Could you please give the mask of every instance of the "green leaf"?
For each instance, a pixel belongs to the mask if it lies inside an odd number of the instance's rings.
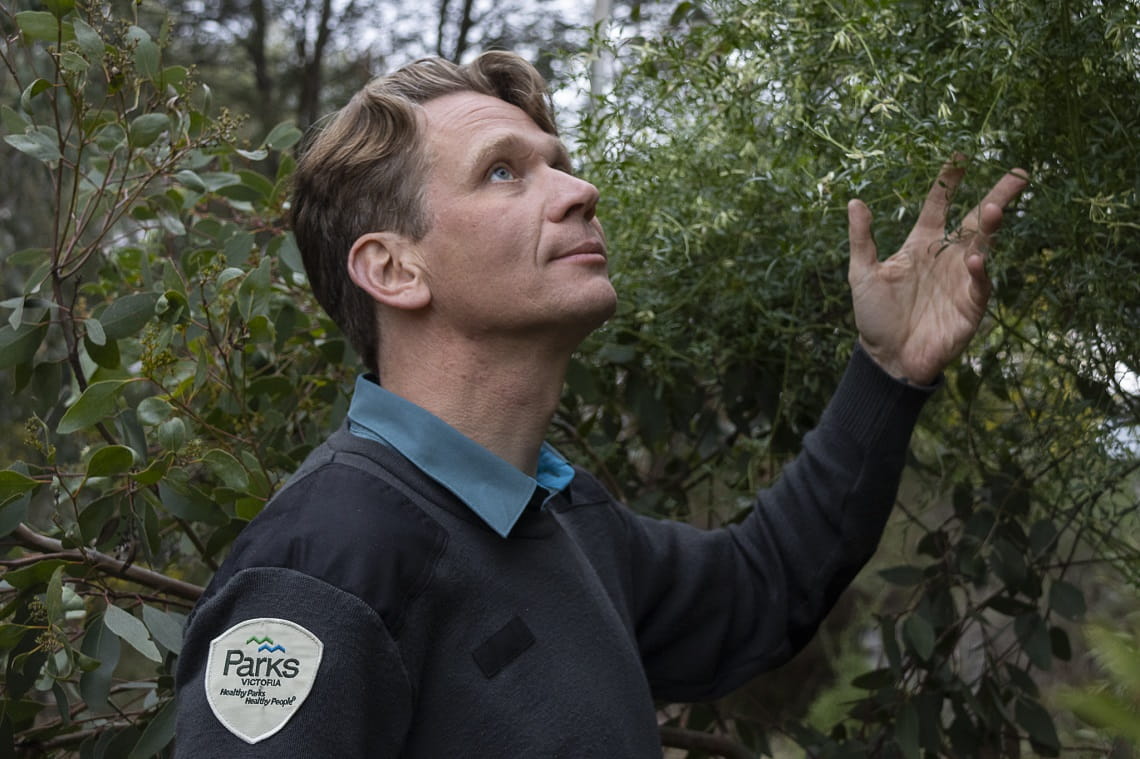
[[[32,113],[32,109],[31,100],[38,95],[49,90],[53,87],[52,82],[42,78],[38,78],[28,85],[21,94],[20,103],[21,109],[26,113]],[[24,133],[26,129],[20,129],[19,132]]]
[[[44,0],[44,4],[53,15],[58,19],[60,19],[69,12],[75,8],[75,0]]]
[[[1082,619],[1086,612],[1086,606],[1084,596],[1081,590],[1070,583],[1061,580],[1057,580],[1052,583],[1049,593],[1049,605],[1051,609],[1067,619],[1074,621]]]
[[[9,325],[0,326],[0,369],[10,369],[22,364],[26,364],[32,361],[48,330],[48,325],[23,324],[15,330]]]
[[[0,501],[0,538],[10,534],[22,523],[27,521],[30,498],[26,495],[21,497],[17,497],[7,502]]]
[[[65,566],[59,566],[53,572],[48,583],[45,598],[45,603],[48,619],[51,624],[60,624],[64,618],[62,577]]]
[[[136,411],[139,422],[148,425],[157,425],[169,419],[175,410],[169,402],[159,396],[151,396],[142,400],[137,407]]]
[[[242,186],[246,187],[252,190],[257,196],[252,199],[262,202],[267,202],[272,198],[274,191],[274,185],[266,177],[259,173],[253,171],[244,170],[237,172],[242,179]]]
[[[24,133],[33,123],[26,114],[18,112],[6,104],[0,107],[0,129],[7,132],[14,133]],[[11,254],[8,258],[8,262],[12,263],[12,257],[19,254]]]
[[[669,20],[669,26],[676,27],[694,10],[694,3],[689,0],[684,0],[675,6]]]
[[[128,30],[126,36],[127,40],[134,44],[134,62],[139,75],[156,82],[160,76],[159,61],[159,50],[148,32],[140,27],[131,25]]]
[[[1107,730],[1124,737],[1136,743],[1140,743],[1140,720],[1137,716],[1135,707],[1112,693],[1103,691],[1081,693],[1068,691],[1061,694],[1061,701],[1083,721],[1096,727]]]
[[[169,118],[166,114],[158,113],[148,113],[135,118],[131,123],[129,129],[129,136],[130,144],[135,147],[146,147],[150,145],[165,131],[169,129],[170,123]]]
[[[106,334],[100,321],[95,318],[88,318],[83,321],[86,331],[86,335],[89,340],[96,345],[101,346],[106,345]]]
[[[4,580],[14,587],[20,590],[27,590],[42,584],[46,584],[56,569],[68,563],[61,559],[48,559],[39,561],[34,564],[7,572],[4,576]]]
[[[132,479],[142,485],[152,485],[157,483],[166,474],[173,462],[174,458],[173,454],[167,454],[167,455],[153,460],[147,468],[132,475]]]
[[[902,586],[911,586],[921,584],[924,578],[924,574],[921,568],[909,565],[902,565],[884,569],[879,571],[879,575],[885,579],[889,583]]]
[[[175,701],[172,699],[166,702],[147,725],[138,741],[129,754],[127,759],[149,759],[158,755],[170,742],[174,737],[176,717]]]
[[[100,449],[93,454],[87,468],[87,477],[94,477],[110,476],[128,471],[135,462],[135,452],[130,448],[123,445],[111,445]]]
[[[248,488],[249,482],[247,473],[239,461],[229,453],[220,449],[211,449],[202,459],[218,477],[230,488],[240,491]]]
[[[934,629],[926,619],[916,614],[912,614],[903,622],[903,637],[918,657],[924,661],[929,660],[934,651],[936,640]]]
[[[128,380],[106,380],[90,384],[79,398],[64,414],[57,427],[58,434],[69,434],[94,425],[117,411],[117,400]]]
[[[80,533],[85,544],[90,544],[98,538],[114,517],[118,506],[118,494],[111,493],[88,504],[79,515],[78,522]]]
[[[293,234],[290,230],[284,234],[279,238],[280,242],[277,252],[278,256],[288,269],[299,274],[305,274],[305,270],[303,260]]]
[[[854,687],[872,691],[887,687],[895,683],[896,678],[894,672],[889,668],[881,668],[864,673],[854,678],[851,683]]]
[[[183,628],[181,623],[170,614],[149,605],[144,605],[142,609],[143,620],[149,630],[154,640],[173,653],[178,654],[182,651]]]
[[[15,647],[26,634],[32,629],[26,626],[13,624],[4,623],[0,625],[0,651],[7,651]]]
[[[141,654],[152,661],[161,662],[162,658],[143,622],[128,612],[114,605],[108,605],[104,617],[104,622],[109,630],[133,647]]]
[[[88,355],[98,366],[109,369],[118,369],[121,365],[121,356],[118,341],[113,340],[99,346],[90,340],[90,336],[84,336],[84,347]]]
[[[215,192],[224,187],[231,185],[239,184],[242,179],[236,174],[225,172],[206,172],[199,175],[200,179],[205,185],[208,191]]]
[[[203,193],[208,192],[208,187],[199,175],[190,170],[180,170],[173,177],[184,186],[196,192]]]
[[[186,443],[187,437],[186,426],[182,419],[178,417],[173,417],[160,424],[157,430],[157,437],[158,441],[166,450],[176,452],[180,450]]]
[[[49,128],[40,127],[36,130],[24,134],[8,135],[4,137],[5,142],[24,154],[42,162],[56,161],[62,157],[57,140],[49,132]]]
[[[913,703],[909,701],[903,704],[897,715],[895,726],[894,738],[902,754],[905,759],[922,759],[919,744],[919,721],[918,714]]]
[[[1049,751],[1051,756],[1056,755],[1060,748],[1060,742],[1052,719],[1048,713],[1038,702],[1025,698],[1018,698],[1015,710],[1015,718],[1018,725],[1028,733],[1032,741]]]
[[[1033,665],[1043,670],[1050,670],[1052,662],[1052,646],[1048,628],[1043,619],[1035,613],[1020,616],[1015,619],[1014,628],[1023,650]]]
[[[81,19],[76,18],[73,23],[75,38],[84,54],[93,64],[101,60],[105,47],[102,39],[96,30]]]
[[[66,42],[73,38],[74,34],[73,28],[68,22],[61,23],[51,12],[37,11],[24,11],[16,14],[15,18],[20,31],[28,41],[56,42],[61,39]]]
[[[164,483],[159,485],[159,496],[162,506],[171,513],[187,521],[204,523],[218,526],[226,524],[229,520],[227,516],[216,503],[198,493],[184,494]]]
[[[632,362],[637,357],[637,350],[634,346],[613,344],[606,344],[597,353],[598,359],[605,362],[622,365]]]
[[[136,334],[154,315],[154,309],[159,295],[152,292],[140,292],[114,299],[99,316],[106,337],[110,340],[122,339]]]
[[[97,712],[103,711],[109,708],[107,703],[114,671],[117,667],[121,651],[119,639],[105,624],[104,619],[101,617],[89,623],[81,647],[82,654],[99,662],[98,667],[86,671],[81,675],[79,685],[80,694],[88,706]]]
[[[67,694],[62,687],[58,680],[53,682],[51,689],[55,700],[57,712],[60,716],[60,724],[65,728],[71,726],[70,708]]]
[[[0,503],[4,502],[13,497],[27,492],[37,486],[37,481],[19,472],[9,469],[0,471]]]
[[[303,136],[303,132],[291,122],[283,122],[276,125],[265,138],[264,145],[272,150],[281,151],[289,149],[299,141]]]
[[[1049,631],[1051,650],[1054,657],[1062,661],[1070,661],[1072,657],[1072,651],[1070,639],[1066,631],[1058,626],[1052,626]]]

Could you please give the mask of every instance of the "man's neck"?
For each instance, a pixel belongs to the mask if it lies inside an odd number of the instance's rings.
[[[566,350],[536,350],[531,346],[478,343],[441,346],[420,344],[413,350],[414,356],[397,345],[387,345],[383,353],[381,384],[388,390],[422,407],[527,474],[535,475],[539,450],[559,400],[570,352]]]

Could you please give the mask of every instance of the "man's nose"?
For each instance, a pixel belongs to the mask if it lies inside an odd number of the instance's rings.
[[[553,184],[554,199],[550,209],[552,221],[560,221],[572,214],[580,213],[586,221],[593,219],[599,197],[599,191],[592,183],[568,173],[551,168],[552,173],[550,180]]]

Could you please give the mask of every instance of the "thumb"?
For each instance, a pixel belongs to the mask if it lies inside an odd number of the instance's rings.
[[[849,282],[854,283],[862,280],[869,269],[877,263],[877,249],[871,233],[871,226],[872,216],[870,210],[861,200],[853,199],[848,204],[849,245],[850,249],[849,276]]]

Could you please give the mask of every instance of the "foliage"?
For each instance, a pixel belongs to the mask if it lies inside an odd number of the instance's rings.
[[[611,50],[620,70],[611,93],[597,100],[579,135],[586,174],[598,183],[623,306],[571,372],[562,423],[567,444],[590,452],[615,489],[644,510],[706,524],[735,520],[739,499],[779,471],[835,386],[854,336],[845,281],[846,199],[861,196],[875,211],[879,248],[887,253],[901,242],[939,165],[955,152],[972,156],[967,187],[959,192],[959,217],[1011,165],[1029,168],[1034,184],[1008,222],[989,268],[999,287],[983,332],[923,417],[886,551],[894,561],[867,584],[893,587],[874,609],[865,669],[853,679],[861,694],[838,724],[805,726],[801,712],[743,708],[744,698],[680,714],[763,748],[763,733],[783,733],[818,756],[991,756],[1062,751],[1066,722],[1044,694],[1074,651],[1070,633],[1096,591],[1083,585],[1082,567],[1103,563],[1137,582],[1136,448],[1140,338],[1134,327],[1140,259],[1140,156],[1134,135],[1140,134],[1140,6],[1079,0],[966,4],[956,2],[795,0],[763,4],[729,1],[679,4],[665,33],[625,40]],[[800,682],[776,674],[753,689],[793,693]]]
[[[1090,626],[1088,636],[1092,651],[1105,673],[1104,681],[1083,690],[1070,689],[1061,694],[1064,702],[1084,721],[1129,741],[1136,747],[1140,747],[1140,627],[1136,626],[1134,613],[1131,628],[1118,629],[1116,625],[1101,624]]]
[[[0,604],[0,652],[4,660],[4,704],[0,712],[0,745],[7,755],[153,756],[162,753],[172,734],[171,675],[185,614],[225,548],[344,408],[344,344],[310,301],[294,241],[281,225],[291,158],[283,152],[301,137],[289,123],[275,128],[256,146],[242,146],[233,139],[240,122],[224,109],[212,112],[210,91],[188,70],[164,59],[165,30],[113,17],[104,6],[77,7],[72,0],[50,0],[45,9],[16,12],[0,4],[4,63],[17,88],[2,105],[5,149],[19,153],[51,193],[53,214],[36,247],[5,254],[4,324],[0,328],[0,367],[12,422],[6,446],[10,464],[0,474],[0,534],[5,537]],[[273,175],[260,170],[272,153],[279,167]]]

